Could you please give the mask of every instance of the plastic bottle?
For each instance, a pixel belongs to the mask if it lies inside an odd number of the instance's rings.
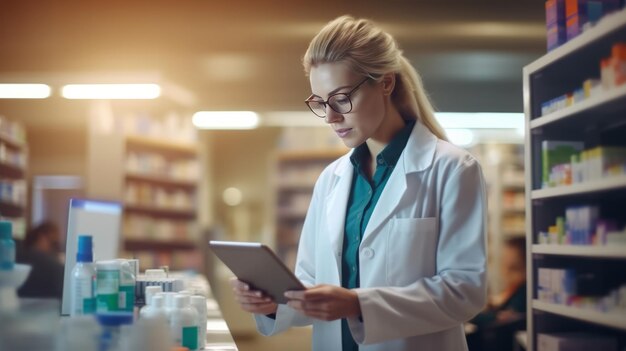
[[[108,312],[104,313],[99,313],[95,315],[102,328],[102,332],[100,340],[100,350],[111,351],[119,351],[122,331],[122,328],[133,323],[133,314],[128,312]]]
[[[141,309],[140,314],[140,318],[162,318],[167,321],[167,315],[164,307],[165,303],[165,298],[161,295],[157,295],[152,298],[150,304]]]
[[[15,265],[15,242],[12,237],[12,223],[7,221],[0,221],[0,270],[13,270]]]
[[[145,297],[145,305],[147,306],[151,304],[151,299],[157,294],[163,292],[163,290],[162,286],[158,285],[153,285],[155,286],[146,286],[144,295]]]
[[[207,316],[208,312],[207,309],[206,298],[203,296],[199,296],[195,295],[191,297],[191,306],[195,308],[198,315],[197,323],[198,327],[198,345],[199,349],[204,349],[206,345]]]
[[[96,309],[98,313],[105,312],[121,311],[120,304],[120,296],[119,292],[120,286],[120,262],[113,260],[109,260],[107,261],[97,261],[96,264],[97,273],[96,294]]]
[[[176,345],[186,347],[191,350],[198,350],[198,327],[197,325],[198,315],[194,308],[190,308],[190,297],[185,295],[176,295],[174,298],[174,307],[171,312],[170,321],[170,328]]]
[[[96,272],[96,268],[93,262],[93,247],[92,236],[86,235],[80,235],[78,238],[78,248],[76,258],[76,263],[72,271],[71,280],[70,315],[73,316],[87,314],[91,314],[95,312],[95,296]]]
[[[135,282],[134,268],[127,260],[121,259],[116,260],[120,263],[120,272],[119,301],[119,306],[120,310],[132,312],[134,308],[135,298]]]
[[[174,292],[163,292],[156,295],[160,295],[164,297],[164,308],[163,308],[166,314],[168,321],[168,323],[171,322],[171,313],[174,308],[174,297],[178,294]]]

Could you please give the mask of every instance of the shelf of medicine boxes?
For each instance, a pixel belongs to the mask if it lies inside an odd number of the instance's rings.
[[[154,184],[180,188],[193,189],[197,188],[197,181],[193,180],[181,179],[161,175],[157,174],[153,174],[134,172],[126,172],[126,179],[130,181],[154,183]]]
[[[541,159],[541,143],[545,140],[571,140],[584,142],[586,147],[624,145],[623,134],[626,127],[626,86],[605,90],[563,109],[544,115],[541,110],[542,103],[579,89],[585,80],[600,77],[600,60],[611,55],[612,44],[626,41],[626,12],[622,11],[603,19],[595,26],[524,68],[524,107],[526,118],[526,138],[525,147],[526,181],[531,187],[526,196],[526,234],[531,250],[527,264],[529,304],[527,323],[529,351],[537,350],[536,333],[551,331],[568,331],[569,322],[549,326],[545,323],[551,319],[538,311],[588,323],[626,330],[626,321],[623,315],[618,316],[614,313],[604,313],[562,305],[551,304],[534,300],[537,288],[533,277],[544,255],[566,266],[572,259],[587,264],[577,258],[591,258],[595,260],[623,260],[625,248],[601,246],[534,245],[536,233],[533,229],[543,226],[550,215],[570,205],[580,205],[580,201],[604,201],[607,195],[623,194],[626,187],[626,176],[617,176],[596,181],[541,189],[542,164]],[[626,218],[613,218],[622,221]]]
[[[190,220],[195,219],[196,215],[195,209],[192,208],[188,209],[182,209],[165,207],[151,206],[146,205],[130,204],[126,203],[124,206],[124,211],[131,213],[143,214],[148,215],[176,219],[188,219]]]
[[[306,208],[301,204],[297,206],[280,206],[280,202],[285,201],[290,202],[290,198],[299,197],[301,203],[303,197],[311,196],[318,176],[317,171],[321,172],[324,167],[348,152],[347,148],[329,148],[325,149],[299,150],[282,150],[277,153],[275,158],[276,164],[275,186],[277,199],[274,206],[278,206],[275,215],[277,236],[276,240],[278,255],[288,264],[293,265],[293,259],[299,238],[299,231],[303,224],[306,214]],[[311,167],[315,167],[315,172],[310,172],[304,176],[290,177],[284,178],[288,168],[295,168],[300,172],[304,172]]]
[[[196,146],[190,143],[186,143],[171,141],[149,137],[133,135],[126,136],[126,142],[128,146],[132,147],[133,150],[137,150],[156,151],[169,154],[175,154],[192,157],[197,155],[197,150]]]
[[[195,250],[198,248],[198,244],[190,240],[167,240],[126,238],[124,241],[124,246],[127,251],[140,251],[144,250],[157,251],[190,250]]]

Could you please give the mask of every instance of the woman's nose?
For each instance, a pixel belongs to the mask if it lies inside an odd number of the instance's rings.
[[[330,124],[335,123],[339,121],[343,118],[343,115],[335,111],[329,106],[327,106],[326,109],[326,117],[324,118],[325,122],[325,123]]]

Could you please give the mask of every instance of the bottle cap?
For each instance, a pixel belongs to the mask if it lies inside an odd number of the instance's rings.
[[[156,294],[160,292],[162,292],[162,286],[158,285],[156,286],[146,286],[145,291],[145,301],[147,305],[151,305],[151,301]]]
[[[176,295],[174,298],[174,303],[176,308],[182,308],[187,307],[190,303],[189,296],[185,295]]]
[[[0,221],[0,240],[5,240],[12,239],[12,223],[7,221]]]
[[[153,296],[151,302],[151,306],[155,308],[163,308],[165,304],[164,296],[162,295],[155,295],[157,296]]]
[[[78,240],[78,249],[76,259],[77,262],[93,262],[93,250],[92,236],[88,235],[79,235]]]

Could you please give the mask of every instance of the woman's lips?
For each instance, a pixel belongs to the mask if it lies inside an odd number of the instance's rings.
[[[345,128],[336,130],[335,131],[340,138],[344,138],[345,137],[349,134],[352,129],[353,128]]]

